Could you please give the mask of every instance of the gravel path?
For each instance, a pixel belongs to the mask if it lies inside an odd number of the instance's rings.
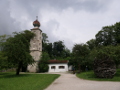
[[[65,73],[59,73],[62,75],[57,79],[47,88],[44,90],[120,90],[120,82],[115,82],[101,81],[92,81],[80,79],[75,76],[77,75]]]

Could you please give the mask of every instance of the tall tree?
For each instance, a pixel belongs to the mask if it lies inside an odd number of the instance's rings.
[[[120,44],[120,22],[117,22],[114,26],[114,30],[115,40],[117,44]]]
[[[45,52],[48,53],[50,58],[52,58],[53,57],[52,50],[53,52],[52,43],[47,43],[46,45]]]
[[[63,56],[63,53],[65,49],[65,46],[63,42],[61,41],[57,41],[53,43],[53,54],[54,58],[61,57]]]
[[[99,31],[96,35],[96,45],[98,46],[103,45],[104,46],[111,45],[115,45],[116,43],[114,35],[113,27],[114,28],[113,26],[106,26],[104,27],[103,27],[101,31]]]
[[[11,66],[7,61],[7,57],[3,51],[4,46],[7,39],[8,37],[9,39],[10,35],[1,35],[0,38],[0,70],[9,68]]]
[[[0,70],[6,69],[10,66],[8,65],[9,63],[7,61],[7,56],[5,56],[5,55],[1,50],[0,53]]]
[[[40,72],[47,72],[49,67],[48,66],[48,60],[50,60],[49,54],[45,52],[42,52],[42,56],[40,60],[39,61],[38,65]]]
[[[99,46],[104,45],[102,46],[112,45],[116,45],[120,44],[120,22],[115,23],[114,25],[108,26],[103,27],[102,30],[101,30],[95,35],[96,37],[96,45]]]
[[[32,64],[33,62],[32,55],[31,57],[29,48],[30,44],[30,39],[34,37],[34,34],[31,32],[27,30],[26,30],[23,32],[18,33],[16,32],[14,33],[14,37],[12,37],[8,38],[6,42],[5,41],[4,51],[5,53],[8,58],[8,62],[10,62],[16,69],[16,75],[19,75],[20,69],[23,67],[21,66],[25,66],[29,64]]]
[[[0,38],[0,51],[2,51],[4,46],[4,42],[6,42],[7,38],[11,37],[9,36],[11,35],[1,35]]]
[[[79,72],[81,70],[81,66],[85,66],[86,59],[88,54],[89,54],[89,49],[87,45],[85,44],[75,44],[72,50],[72,59],[74,60],[72,60],[74,63],[76,67],[77,69],[78,67]]]
[[[96,40],[94,39],[90,39],[92,40],[87,41],[88,46],[91,51],[93,49],[97,46],[95,44]]]
[[[47,51],[47,45],[49,41],[48,42],[48,37],[46,33],[42,33],[42,51],[45,52]]]

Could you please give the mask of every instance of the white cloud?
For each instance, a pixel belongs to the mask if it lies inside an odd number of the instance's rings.
[[[9,32],[17,31],[17,27],[18,28],[20,32],[20,30],[30,29],[33,28],[32,23],[35,19],[36,16],[39,16],[39,20],[41,24],[41,27],[40,27],[44,33],[47,33],[50,42],[52,42],[60,40],[64,40],[65,45],[69,48],[71,49],[74,44],[77,43],[84,43],[93,38],[95,38],[95,34],[104,26],[113,24],[120,21],[120,11],[119,13],[120,5],[119,6],[120,1],[118,0],[72,0],[65,0],[63,4],[63,1],[59,1],[59,2],[55,0],[50,1],[48,0],[38,0],[32,1],[26,0],[11,0],[7,1],[3,0],[6,4],[8,7],[5,6],[5,4],[0,4],[0,8],[5,8],[4,10],[0,9],[0,12],[2,16],[2,19],[0,16],[1,22],[0,20],[0,25],[4,28],[7,26],[6,30],[8,27],[9,29],[8,33]],[[5,27],[3,24],[3,21],[5,24],[5,20],[7,22]],[[1,27],[2,33],[4,32]],[[11,23],[11,24],[9,23],[10,21]],[[7,13],[7,17],[6,15]],[[3,19],[4,17],[4,21]]]
[[[71,7],[64,9],[60,12],[58,12],[55,8],[53,9],[52,7],[48,7],[49,9],[49,10],[46,8],[41,11],[42,16],[42,20],[44,24],[50,21],[51,21],[52,28],[50,28],[49,27],[48,32],[51,31],[52,36],[58,39],[62,40],[67,40],[72,43],[84,43],[93,38],[95,38],[95,34],[104,26],[113,24],[117,21],[119,21],[118,18],[120,17],[120,13],[117,13],[118,7],[112,8],[117,4],[113,3],[108,3],[110,4],[106,6],[106,10],[95,12],[97,13],[89,12],[88,12],[84,10],[78,10],[76,11]],[[57,23],[53,23],[52,21],[54,21]],[[64,41],[66,42],[68,41]],[[47,30],[46,31],[47,33]],[[68,46],[69,48],[69,45]]]

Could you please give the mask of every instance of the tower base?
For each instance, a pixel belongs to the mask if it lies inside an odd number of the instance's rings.
[[[29,72],[35,72],[33,73],[38,72],[38,62],[34,62],[32,65],[28,65],[27,70]]]

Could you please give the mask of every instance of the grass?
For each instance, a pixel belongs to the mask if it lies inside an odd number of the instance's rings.
[[[54,80],[60,76],[61,75],[55,74],[21,74],[17,76],[16,77],[15,73],[11,72],[9,73],[0,73],[0,90],[42,90],[44,89],[51,84]]]
[[[84,79],[90,80],[103,81],[120,81],[120,69],[118,69],[116,74],[115,75],[112,79],[100,78],[96,78],[96,76],[95,76],[93,71],[84,72],[79,74],[77,74],[77,77]]]

